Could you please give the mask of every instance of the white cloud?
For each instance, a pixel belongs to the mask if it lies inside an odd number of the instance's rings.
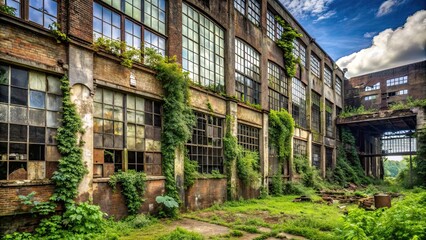
[[[346,68],[348,69],[347,77],[365,74],[369,72],[379,71],[385,69],[394,67],[419,61],[426,59],[426,54],[425,50],[426,46],[426,18],[426,10],[420,10],[408,18],[403,27],[400,27],[394,30],[390,29],[387,29],[381,32],[373,38],[372,45],[368,48],[363,49],[357,52],[341,58],[337,62],[341,69]]]
[[[281,0],[281,3],[296,17],[302,17],[311,16],[318,17],[317,21],[321,20],[319,18],[328,12],[328,5],[334,1],[335,0]],[[336,13],[334,12],[335,13],[330,16],[330,17]]]
[[[371,38],[377,34],[377,32],[367,32],[363,35],[364,37],[365,38]]]
[[[333,11],[329,11],[321,15],[320,14],[316,20],[314,20],[314,24],[315,23],[322,20],[327,19],[335,15],[336,13],[336,11],[332,10]]]
[[[381,4],[376,14],[377,17],[380,17],[390,13],[393,9],[395,7],[399,5],[401,3],[397,1],[399,0],[387,0]]]

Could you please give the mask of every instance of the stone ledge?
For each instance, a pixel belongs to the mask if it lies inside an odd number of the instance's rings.
[[[146,179],[146,181],[153,181],[160,180],[164,180],[167,179],[163,176],[147,176]],[[93,181],[93,183],[109,183],[107,182],[111,179],[109,178],[94,178]]]
[[[53,185],[53,182],[49,179],[43,179],[41,180],[0,180],[0,188],[3,187],[12,187],[31,186],[38,186],[49,185]]]

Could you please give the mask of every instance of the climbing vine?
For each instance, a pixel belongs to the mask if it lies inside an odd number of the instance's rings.
[[[291,138],[293,134],[295,125],[294,119],[291,116],[286,109],[282,109],[279,111],[271,110],[269,116],[269,138],[274,140],[270,144],[276,148],[280,162],[282,162],[286,159],[291,155]]]
[[[238,142],[237,137],[233,136],[232,133],[232,124],[234,120],[232,116],[227,114],[226,119],[226,131],[224,139],[223,137],[224,150],[224,154],[225,164],[227,179],[227,193],[228,197],[232,197],[232,189],[236,186],[232,186],[231,178],[232,176],[232,167],[234,164],[237,157],[238,152],[237,154]]]
[[[303,36],[295,30],[286,22],[280,17],[279,16],[275,16],[275,18],[279,24],[283,27],[283,32],[281,36],[276,42],[279,47],[283,50],[283,55],[285,67],[284,68],[285,75],[289,78],[291,78],[295,76],[296,72],[296,66],[299,62],[300,60],[293,55],[293,41],[297,38]]]
[[[96,39],[97,40],[93,43],[93,47],[95,51],[103,50],[107,52],[112,54],[121,59],[121,65],[122,65],[128,68],[132,68],[134,62],[141,62],[142,51],[138,49],[131,47],[127,46],[125,42],[124,41],[112,40],[106,38],[100,37]]]
[[[145,190],[146,175],[144,173],[138,172],[134,170],[129,170],[125,172],[116,172],[110,177],[109,184],[115,191],[116,185],[119,184],[121,185],[121,191],[126,200],[126,205],[128,209],[129,214],[133,215],[137,214],[143,202],[143,197]]]
[[[253,188],[257,188],[259,187],[261,175],[260,176],[259,167],[260,157],[258,151],[253,151],[245,150],[241,145],[237,145],[237,174],[240,180],[245,184]]]
[[[164,111],[163,119],[164,123],[161,148],[163,157],[163,173],[166,178],[165,188],[167,195],[175,199],[179,199],[174,174],[174,166],[176,149],[183,151],[184,145],[190,138],[192,134],[192,128],[195,123],[195,118],[189,103],[189,91],[190,81],[186,73],[183,72],[181,66],[177,63],[175,58],[163,57],[157,53],[152,49],[145,49],[145,58],[147,65],[153,68],[157,72],[156,77],[162,83],[164,91],[164,103],[163,107]]]
[[[54,22],[48,26],[54,36],[57,42],[57,43],[61,43],[62,41],[67,42],[71,41],[70,40],[67,35],[60,30],[61,28],[60,24]]]
[[[78,186],[87,171],[82,161],[82,147],[85,143],[78,136],[84,133],[81,120],[75,106],[70,97],[70,90],[68,77],[64,76],[61,80],[61,88],[63,95],[63,101],[62,124],[58,129],[56,139],[58,143],[57,147],[61,155],[59,162],[58,170],[53,175],[52,180],[55,184],[55,191],[51,199],[55,201],[61,201],[67,203],[72,203],[74,198],[78,195]]]
[[[2,12],[6,14],[12,15],[16,15],[16,9],[12,7],[6,5],[0,4],[0,12]]]

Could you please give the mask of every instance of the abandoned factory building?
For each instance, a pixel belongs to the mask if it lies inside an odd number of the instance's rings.
[[[119,192],[113,192],[108,183],[109,176],[120,170],[133,169],[147,173],[146,199],[140,211],[149,212],[156,209],[155,197],[164,193],[165,179],[163,175],[161,147],[163,90],[152,69],[139,62],[134,62],[132,67],[123,66],[119,57],[94,47],[98,39],[124,41],[125,45],[137,48],[148,47],[153,48],[163,55],[174,56],[193,83],[190,87],[190,101],[197,123],[193,130],[193,137],[186,145],[189,158],[198,162],[198,171],[203,174],[224,173],[223,139],[226,129],[226,116],[232,117],[232,133],[243,148],[259,153],[262,182],[266,187],[270,178],[278,171],[278,158],[268,142],[277,140],[268,138],[268,114],[270,110],[287,109],[294,119],[296,126],[291,142],[292,152],[282,171],[286,179],[296,178],[291,165],[294,154],[306,155],[311,165],[318,169],[323,177],[335,164],[339,133],[335,120],[343,108],[345,76],[343,72],[328,55],[277,0],[224,0],[220,1],[198,0],[145,0],[141,1],[119,0],[55,0],[31,1],[0,0],[0,4],[5,4],[16,9],[14,15],[0,13],[0,218],[3,223],[22,211],[18,197],[35,191],[39,200],[47,200],[55,188],[49,179],[57,168],[60,155],[56,147],[55,133],[60,125],[62,100],[59,80],[66,74],[69,78],[73,101],[77,108],[85,129],[84,135],[83,160],[88,170],[79,188],[79,200],[91,199],[109,214],[122,218],[127,212],[124,199]],[[193,186],[180,193],[186,209],[199,209],[227,199],[227,178],[199,177]],[[293,79],[285,76],[284,52],[276,43],[284,30],[277,15],[302,35],[293,42],[293,55],[300,59]],[[243,198],[257,197],[260,190],[245,188],[232,173],[231,180],[237,183],[236,195]],[[175,175],[179,189],[183,189],[183,153],[176,152]],[[376,101],[381,107],[400,96],[399,90],[393,93],[387,92],[383,103],[384,91],[377,93]],[[59,39],[52,30],[58,29],[67,35],[66,41]],[[380,176],[378,169],[372,176]]]

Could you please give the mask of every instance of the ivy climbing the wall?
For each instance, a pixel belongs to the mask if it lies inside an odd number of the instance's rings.
[[[232,174],[232,168],[235,163],[238,154],[237,150],[238,146],[238,142],[237,137],[233,136],[232,133],[232,127],[234,120],[232,116],[227,114],[226,119],[226,131],[224,139],[223,137],[224,150],[224,154],[225,164],[227,179],[227,194],[228,198],[231,198],[232,194],[232,189],[236,186],[232,186],[231,178]]]
[[[295,76],[296,72],[296,66],[299,62],[300,60],[293,55],[293,41],[297,38],[303,36],[295,30],[286,22],[281,18],[281,17],[277,16],[275,18],[279,24],[283,27],[283,32],[281,36],[276,42],[277,44],[283,51],[284,65],[285,63],[284,69],[285,75],[289,78],[291,78]]]
[[[156,77],[162,84],[164,91],[163,119],[164,125],[162,136],[162,142],[161,149],[163,157],[162,166],[163,164],[163,173],[166,178],[165,188],[167,195],[175,199],[179,199],[178,192],[174,175],[175,172],[174,167],[176,150],[184,151],[184,144],[189,140],[192,135],[192,128],[195,123],[195,118],[189,103],[189,91],[190,81],[187,74],[182,71],[182,67],[177,63],[175,58],[163,57],[154,50],[149,48],[145,50],[145,60],[148,66],[156,70]]]

